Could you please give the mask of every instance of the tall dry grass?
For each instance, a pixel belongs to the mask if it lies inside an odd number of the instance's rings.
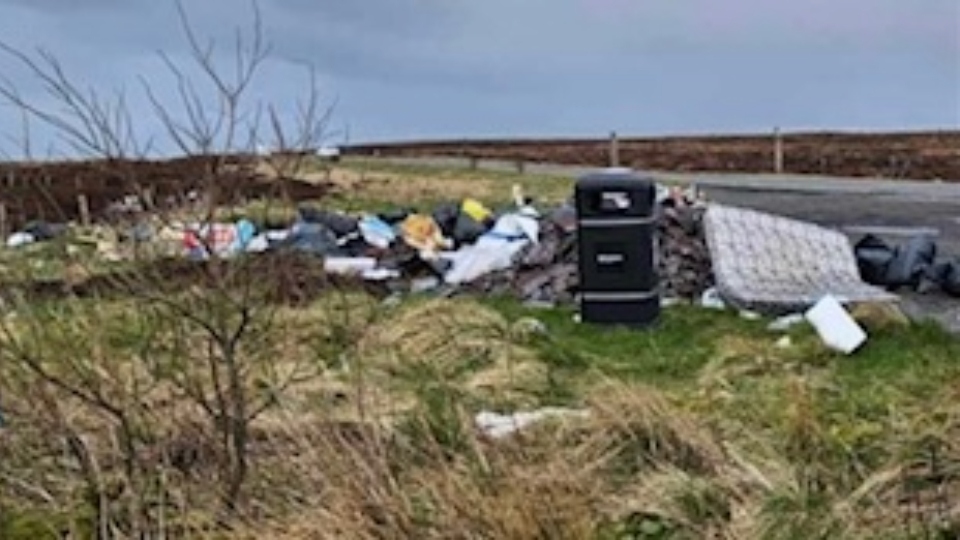
[[[524,326],[487,307],[465,301],[435,300],[385,307],[361,297],[337,296],[303,308],[277,311],[285,329],[271,346],[279,370],[315,354],[317,375],[289,387],[251,427],[250,476],[237,514],[225,517],[217,508],[217,443],[207,423],[174,395],[155,388],[139,406],[151,437],[142,440],[140,483],[131,486],[125,478],[116,422],[39,387],[18,394],[10,378],[4,379],[4,409],[12,421],[0,434],[0,505],[8,514],[48,516],[53,524],[48,532],[90,538],[90,504],[105,505],[118,525],[107,533],[119,538],[140,518],[143,538],[718,538],[871,538],[888,531],[934,534],[957,523],[960,415],[957,396],[947,390],[914,407],[897,410],[877,464],[855,452],[846,433],[838,432],[829,378],[822,371],[797,372],[794,358],[777,359],[755,345],[738,344],[736,353],[707,366],[689,390],[655,388],[637,382],[591,379],[580,387],[579,405],[587,415],[548,419],[504,438],[490,438],[477,427],[474,414],[486,408],[502,411],[533,408],[546,366]],[[106,369],[121,361],[118,327],[88,319],[63,335],[94,333],[87,343],[113,347],[87,357]],[[69,440],[49,437],[66,425],[84,441],[106,497],[90,500],[77,456],[69,453]],[[95,379],[129,389],[131,362]],[[94,313],[116,319],[123,305],[99,306]],[[351,347],[316,348],[337,338]]]

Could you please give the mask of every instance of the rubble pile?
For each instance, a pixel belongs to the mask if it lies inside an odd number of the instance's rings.
[[[660,276],[662,295],[669,298],[698,298],[714,285],[714,280],[710,253],[706,240],[703,221],[706,208],[702,195],[695,189],[684,192],[675,190],[661,201],[661,213],[658,223],[659,249],[658,270]]]

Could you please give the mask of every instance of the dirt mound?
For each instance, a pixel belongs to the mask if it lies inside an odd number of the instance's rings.
[[[165,160],[106,160],[27,163],[0,163],[0,203],[6,206],[8,227],[16,228],[31,220],[70,221],[80,217],[78,196],[85,195],[91,218],[103,218],[115,203],[129,196],[148,198],[161,208],[176,205],[192,192],[204,192],[212,183],[216,189],[212,195],[220,204],[230,204],[256,198],[285,196],[295,201],[322,199],[330,190],[330,184],[305,182],[292,179],[275,179],[257,171],[257,159],[253,156],[238,155],[234,156],[196,156]]]

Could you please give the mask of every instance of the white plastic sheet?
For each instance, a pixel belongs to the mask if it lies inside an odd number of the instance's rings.
[[[512,267],[515,258],[528,244],[539,241],[539,225],[535,212],[523,211],[516,213],[507,214],[499,218],[492,229],[480,237],[475,244],[463,247],[457,251],[442,253],[441,257],[451,262],[451,266],[444,276],[444,281],[449,284],[460,284],[469,283],[485,275]]]
[[[501,438],[514,433],[531,425],[549,418],[564,417],[584,418],[589,415],[589,411],[559,408],[545,408],[534,411],[520,412],[507,415],[486,411],[479,412],[474,419],[478,428],[488,436],[494,438]]]

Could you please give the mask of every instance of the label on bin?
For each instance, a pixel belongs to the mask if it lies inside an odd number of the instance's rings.
[[[604,253],[597,255],[597,262],[600,264],[607,265],[620,264],[625,261],[625,257],[623,254],[615,253]]]

